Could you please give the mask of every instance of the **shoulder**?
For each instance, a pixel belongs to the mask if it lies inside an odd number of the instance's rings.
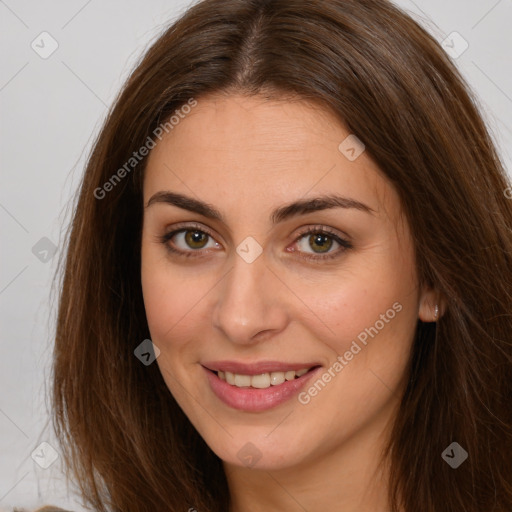
[[[35,510],[33,511],[35,512],[73,512],[54,506],[44,506]]]

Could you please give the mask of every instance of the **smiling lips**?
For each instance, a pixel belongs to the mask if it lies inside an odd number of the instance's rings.
[[[307,363],[289,364],[273,361],[248,364],[244,364],[231,361],[220,361],[203,364],[211,389],[219,399],[231,407],[236,409],[255,412],[265,410],[276,406],[290,398],[300,390],[303,386],[320,367],[317,363]]]

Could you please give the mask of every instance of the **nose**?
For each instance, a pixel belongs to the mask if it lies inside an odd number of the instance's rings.
[[[214,328],[221,330],[226,337],[232,342],[241,345],[249,345],[257,343],[272,337],[285,329],[288,322],[289,315],[286,297],[290,292],[272,269],[268,266],[263,252],[255,261],[248,263],[236,253],[233,266],[216,288],[218,294],[214,308],[213,321]]]

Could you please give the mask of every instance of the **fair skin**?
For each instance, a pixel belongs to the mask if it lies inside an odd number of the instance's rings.
[[[411,236],[396,192],[366,152],[351,162],[337,147],[351,133],[329,112],[306,101],[272,100],[240,95],[216,95],[198,99],[198,105],[168,133],[150,154],[145,173],[143,192],[144,206],[157,192],[170,191],[210,204],[223,215],[219,221],[168,203],[154,201],[144,211],[141,277],[146,313],[152,340],[161,352],[156,361],[169,390],[207,444],[223,461],[232,499],[230,512],[342,510],[346,512],[387,512],[387,469],[377,465],[405,384],[405,372],[418,319],[434,321],[434,303],[442,304],[433,290],[419,288]],[[321,366],[319,377],[332,367],[338,355],[344,355],[362,332],[373,326],[396,302],[402,307],[359,351],[306,405],[295,396],[267,410],[255,412],[236,409],[222,402],[212,390],[201,362],[228,360],[247,362],[272,361],[295,363],[314,361]],[[292,216],[273,224],[270,219],[271,211],[291,202],[333,194],[348,197],[372,209],[328,208]],[[305,230],[321,227],[352,243],[347,250],[327,234],[332,259],[321,261],[322,249]],[[235,250],[249,236],[260,245],[262,253],[250,263]],[[194,255],[188,258],[170,252],[158,237],[185,227],[191,231],[175,235],[166,245]],[[236,454],[250,442],[249,450],[258,460],[251,467]],[[209,233],[194,238],[195,230]]]

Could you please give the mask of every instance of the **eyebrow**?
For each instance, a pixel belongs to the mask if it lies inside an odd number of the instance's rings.
[[[293,217],[317,211],[335,208],[356,209],[372,215],[377,212],[372,208],[357,200],[337,195],[325,195],[317,197],[298,200],[278,208],[271,213],[270,219],[273,225]],[[168,191],[159,191],[152,196],[147,203],[145,209],[154,204],[161,203],[172,205],[189,211],[197,213],[207,218],[217,220],[225,223],[224,217],[215,207],[210,204],[182,194]]]

